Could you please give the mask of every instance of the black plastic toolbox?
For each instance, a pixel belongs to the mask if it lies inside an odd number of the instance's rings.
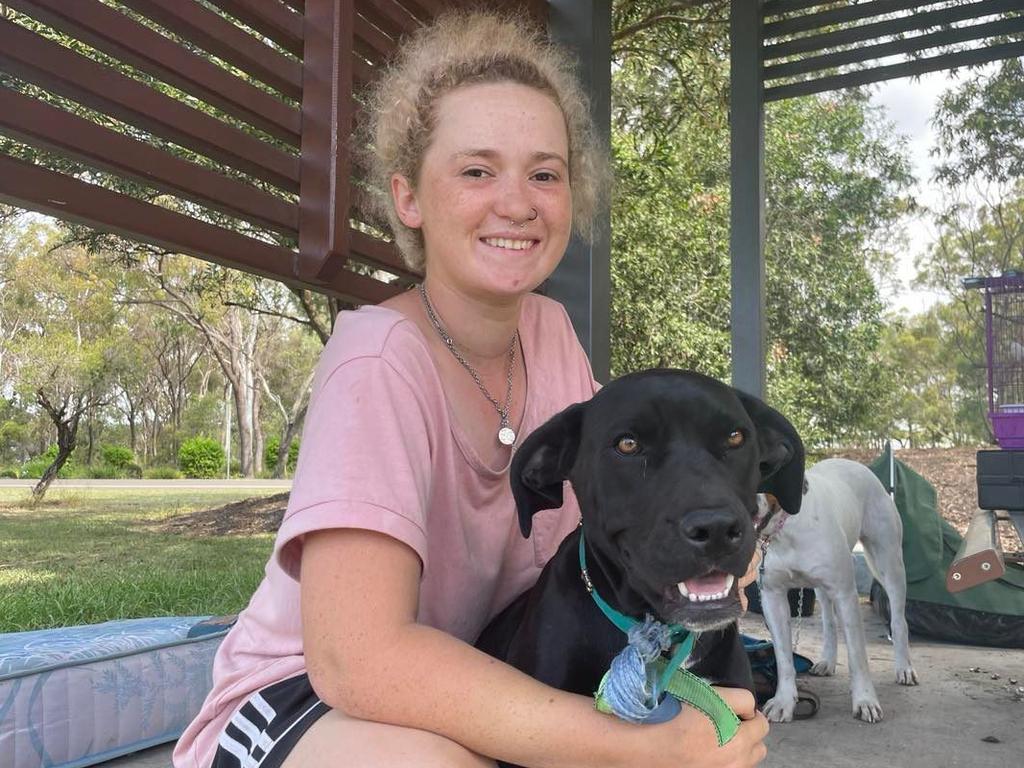
[[[977,465],[978,507],[984,510],[1000,510],[1019,511],[1024,510],[1024,450],[985,450],[977,452]]]

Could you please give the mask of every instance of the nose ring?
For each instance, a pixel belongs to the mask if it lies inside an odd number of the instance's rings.
[[[520,222],[517,222],[513,219],[509,219],[510,224],[520,229],[525,229],[528,223],[537,220],[539,213],[537,209],[534,207],[531,209],[532,215]]]

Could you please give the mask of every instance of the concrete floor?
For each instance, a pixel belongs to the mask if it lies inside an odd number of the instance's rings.
[[[169,744],[152,748],[108,762],[102,764],[102,768],[168,768],[171,764],[171,754],[174,746]]]
[[[799,677],[799,684],[819,694],[822,708],[814,719],[773,725],[768,739],[769,755],[763,768],[1021,768],[1024,764],[1024,700],[1015,690],[1024,684],[1024,651],[952,645],[912,637],[911,654],[921,682],[917,687],[897,686],[893,680],[891,646],[886,638],[887,628],[865,602],[862,606],[872,676],[886,716],[883,721],[872,726],[852,718],[845,653],[841,650],[838,674],[832,678]],[[110,762],[105,768],[168,768],[171,746],[163,746]],[[820,649],[820,628],[818,616],[800,622],[798,651],[816,660]],[[768,633],[760,617],[754,614],[742,619],[742,630],[749,635],[767,638]]]
[[[1024,683],[1024,651],[953,645],[911,637],[911,656],[921,684],[912,688],[894,683],[892,647],[887,638],[888,628],[865,601],[861,603],[872,676],[885,716],[881,723],[867,724],[852,718],[847,669],[842,642],[836,676],[827,678],[800,675],[797,684],[819,694],[822,708],[813,719],[772,726],[768,740],[769,753],[764,768],[1021,768],[1024,764],[1024,698],[1016,692]],[[816,615],[801,622],[797,650],[816,661],[820,652],[820,618]],[[770,636],[760,616],[750,615],[740,623],[745,634],[766,638]]]

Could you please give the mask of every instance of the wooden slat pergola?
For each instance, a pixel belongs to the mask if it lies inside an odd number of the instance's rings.
[[[348,138],[361,118],[356,93],[368,83],[404,35],[450,6],[481,4],[473,0],[3,0],[8,16],[0,16],[0,131],[50,161],[28,161],[26,153],[0,154],[0,200],[143,242],[362,303],[382,301],[417,279],[361,214]],[[1024,0],[871,0],[844,4],[819,0],[730,0],[732,165],[732,307],[733,383],[755,394],[764,393],[764,106],[765,102],[1024,54]],[[610,365],[610,218],[606,209],[592,245],[574,241],[546,290],[566,305],[599,379],[607,379]],[[488,0],[487,5],[534,16],[576,53],[597,121],[607,142],[610,119],[611,0]]]

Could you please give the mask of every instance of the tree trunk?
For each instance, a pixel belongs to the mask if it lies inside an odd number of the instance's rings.
[[[54,480],[67,461],[74,449],[74,443],[67,449],[59,447],[55,461],[44,471],[37,485],[32,488],[32,496],[34,501],[40,501],[44,496],[53,480]]]
[[[95,446],[94,435],[94,418],[92,413],[90,411],[87,421],[87,441],[86,466],[91,467],[93,463],[93,458]]]
[[[316,370],[314,366],[308,373],[290,410],[286,409],[281,398],[272,392],[265,377],[261,376],[260,381],[263,391],[267,396],[278,408],[281,413],[283,421],[282,436],[275,465],[272,476],[276,479],[284,477],[286,473],[288,452],[292,441],[299,432],[308,408],[308,399]]]
[[[134,413],[128,418],[130,437],[130,449],[132,452],[133,456],[137,455],[136,452],[137,439],[136,430],[136,418]]]
[[[249,478],[254,477],[253,448],[254,425],[252,421],[253,415],[252,401],[254,388],[251,379],[251,369],[240,371],[233,383],[239,450],[240,471],[243,476]]]
[[[259,389],[254,384],[253,401],[253,430],[254,428],[253,446],[254,474],[258,476],[264,471],[264,436],[261,424],[261,398]]]
[[[291,443],[299,433],[307,408],[303,407],[295,420],[287,422],[283,431],[276,461],[272,475],[273,479],[280,479],[286,476],[287,463]]]
[[[37,393],[37,401],[49,414],[57,429],[58,452],[54,461],[43,473],[39,481],[32,491],[33,501],[41,501],[50,485],[75,449],[80,418],[84,409],[81,396],[69,417],[67,413],[68,408],[66,403],[59,409],[52,405],[40,389]]]

